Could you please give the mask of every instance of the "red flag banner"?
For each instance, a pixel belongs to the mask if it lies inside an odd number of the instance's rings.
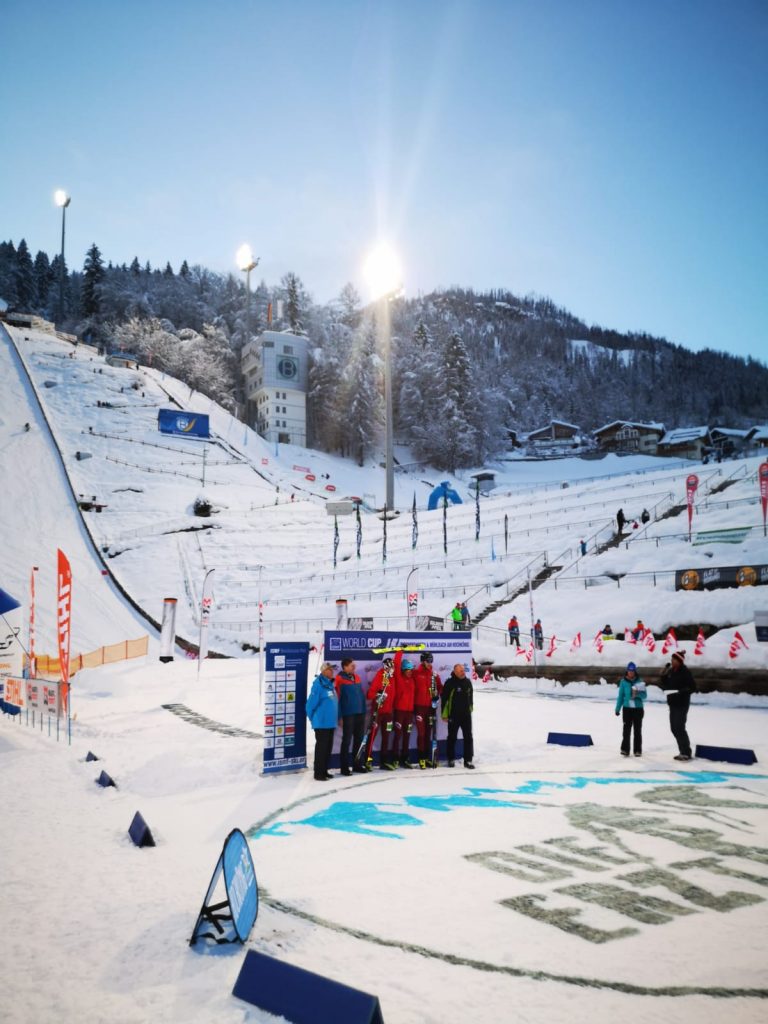
[[[691,536],[691,528],[694,506],[695,495],[699,484],[699,477],[695,474],[691,474],[687,477],[686,484],[686,492],[688,513],[689,535],[689,541]]]
[[[762,509],[764,526],[764,536],[766,533],[766,516],[768,509],[768,462],[764,462],[759,466],[758,473]]]
[[[67,708],[68,699],[70,640],[72,575],[70,564],[65,554],[59,548],[57,566],[57,629],[61,680],[63,684],[62,695],[63,710]]]
[[[31,679],[36,679],[35,628],[35,574],[36,568],[33,567],[30,574],[30,599],[29,622],[29,674]]]

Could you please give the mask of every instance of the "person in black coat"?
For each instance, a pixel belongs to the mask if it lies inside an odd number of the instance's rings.
[[[685,650],[672,653],[671,662],[666,665],[661,674],[661,688],[666,691],[670,718],[670,727],[679,747],[679,754],[674,757],[676,761],[690,761],[692,754],[691,744],[686,730],[686,726],[691,694],[695,689],[695,684],[691,673],[685,664]]]
[[[618,530],[618,534],[621,535],[626,521],[624,513],[622,508],[620,508],[617,513],[616,517]]]
[[[448,723],[447,752],[448,767],[454,767],[455,744],[459,729],[461,729],[464,749],[464,767],[474,770],[473,759],[472,714],[473,706],[473,689],[471,681],[467,678],[464,664],[454,664],[453,672],[446,682],[441,696],[442,718]]]

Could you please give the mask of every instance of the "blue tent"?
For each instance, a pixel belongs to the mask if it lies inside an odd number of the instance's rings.
[[[428,502],[428,510],[434,510],[441,505],[445,495],[450,503],[461,504],[462,500],[456,491],[450,485],[449,481],[443,481],[436,487],[430,495]]]
[[[20,603],[8,593],[1,588],[0,589],[0,614],[4,614],[17,608],[21,607]]]

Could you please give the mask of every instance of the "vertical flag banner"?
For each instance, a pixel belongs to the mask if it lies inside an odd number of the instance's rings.
[[[336,568],[337,564],[337,553],[339,545],[339,532],[337,516],[334,516],[334,525],[333,548],[333,567]]]
[[[758,472],[758,476],[762,509],[764,529],[764,537],[766,534],[766,517],[768,510],[768,462],[763,462],[759,467]]]
[[[418,607],[418,568],[413,568],[408,576],[406,585],[407,601],[408,629],[411,629],[412,625],[416,620]]]
[[[36,664],[35,645],[36,641],[35,632],[35,573],[38,567],[33,567],[30,574],[30,598],[29,621],[29,675],[32,679],[36,678]]]
[[[480,509],[480,491],[479,480],[476,484],[475,507],[475,540],[479,542],[481,524]]]
[[[416,548],[418,540],[418,527],[416,503],[416,496],[414,490],[412,509],[412,549]]]
[[[444,554],[447,555],[447,507],[448,505],[447,496],[444,492],[443,497],[443,542]]]
[[[198,661],[198,676],[200,669],[200,663],[207,657],[208,649],[208,636],[211,610],[213,599],[209,586],[209,582],[216,569],[211,569],[206,572],[203,584],[201,599],[200,622]]]
[[[62,698],[63,710],[69,710],[69,668],[72,584],[71,568],[67,556],[58,548],[57,555],[57,630],[61,680],[62,684]]]
[[[508,554],[508,514],[504,514],[504,538],[505,554]]]
[[[356,555],[358,559],[361,557],[362,535],[362,526],[360,508],[358,503],[356,506]]]
[[[695,495],[699,484],[699,477],[695,474],[691,474],[687,477],[686,484],[686,491],[688,514],[689,536],[689,542],[691,539],[691,528],[694,506]]]
[[[382,562],[386,564],[387,558],[387,523],[388,509],[385,503],[384,509],[383,526],[382,549]]]

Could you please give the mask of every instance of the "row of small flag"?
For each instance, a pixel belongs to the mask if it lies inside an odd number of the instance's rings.
[[[652,653],[656,650],[657,642],[651,630],[646,629],[641,637],[635,638],[628,627],[624,634],[626,643],[633,645],[640,645]],[[736,659],[742,649],[748,649],[748,645],[737,629],[729,646],[729,658]],[[674,629],[670,629],[662,643],[661,654],[666,655],[673,651],[678,649],[678,641]],[[533,659],[534,651],[533,639],[526,647],[519,647],[516,654],[524,657],[528,663]],[[704,634],[700,628],[698,633],[694,649],[694,655],[702,655],[706,646]],[[602,631],[598,631],[592,642],[598,653],[602,653],[605,643],[603,638]],[[581,632],[577,632],[570,645],[569,652],[573,653],[582,646]],[[553,635],[550,639],[550,645],[544,656],[551,657],[557,648],[557,638]]]

